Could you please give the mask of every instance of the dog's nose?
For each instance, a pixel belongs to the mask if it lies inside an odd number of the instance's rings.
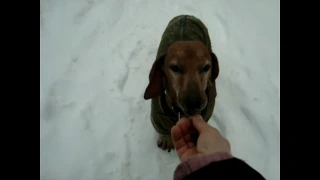
[[[187,96],[185,100],[185,104],[187,111],[190,111],[191,113],[195,113],[201,108],[202,104],[201,96],[197,94],[195,94]]]

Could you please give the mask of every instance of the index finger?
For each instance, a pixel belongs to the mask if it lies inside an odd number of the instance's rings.
[[[186,144],[186,143],[181,132],[181,129],[177,126],[173,126],[171,130],[171,134],[173,143],[176,148],[177,149],[178,149]]]
[[[190,130],[193,126],[191,120],[185,117],[183,117],[177,122],[176,126],[178,126],[180,128],[182,132],[181,132],[183,136],[188,135],[186,134],[190,133]]]

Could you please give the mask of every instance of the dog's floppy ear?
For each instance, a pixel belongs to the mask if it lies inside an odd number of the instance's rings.
[[[219,74],[219,65],[217,56],[212,52],[210,52],[212,61],[212,72],[211,81],[214,82],[218,76]]]
[[[219,74],[219,66],[218,59],[214,53],[212,52],[210,52],[212,61],[212,72],[210,81],[208,85],[209,86],[208,91],[208,95],[209,101],[212,101],[215,97],[216,99],[217,94],[216,87],[215,79],[216,80]]]
[[[160,57],[153,63],[153,64],[149,74],[149,83],[145,91],[144,95],[144,99],[147,100],[158,96],[164,91],[163,80],[163,71],[162,69],[164,61],[165,56],[164,55]]]

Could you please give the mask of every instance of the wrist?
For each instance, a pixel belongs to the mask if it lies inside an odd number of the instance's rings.
[[[186,176],[193,172],[198,170],[207,165],[213,162],[216,162],[232,158],[233,156],[228,152],[217,152],[217,153],[205,155],[200,155],[191,157],[181,162],[177,167],[174,173],[174,179],[177,180],[183,179]]]

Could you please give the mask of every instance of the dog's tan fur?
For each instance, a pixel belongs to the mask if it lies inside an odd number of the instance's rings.
[[[168,83],[167,85],[166,92],[168,95],[169,104],[170,103],[176,102],[179,107],[184,111],[188,110],[187,109],[185,102],[186,99],[194,95],[198,95],[202,104],[200,108],[198,113],[206,106],[207,100],[207,96],[205,91],[207,88],[208,83],[211,76],[211,69],[212,65],[210,53],[203,43],[196,41],[177,41],[170,46],[166,57],[164,63],[163,71]],[[178,67],[177,73],[170,68],[174,66]]]

